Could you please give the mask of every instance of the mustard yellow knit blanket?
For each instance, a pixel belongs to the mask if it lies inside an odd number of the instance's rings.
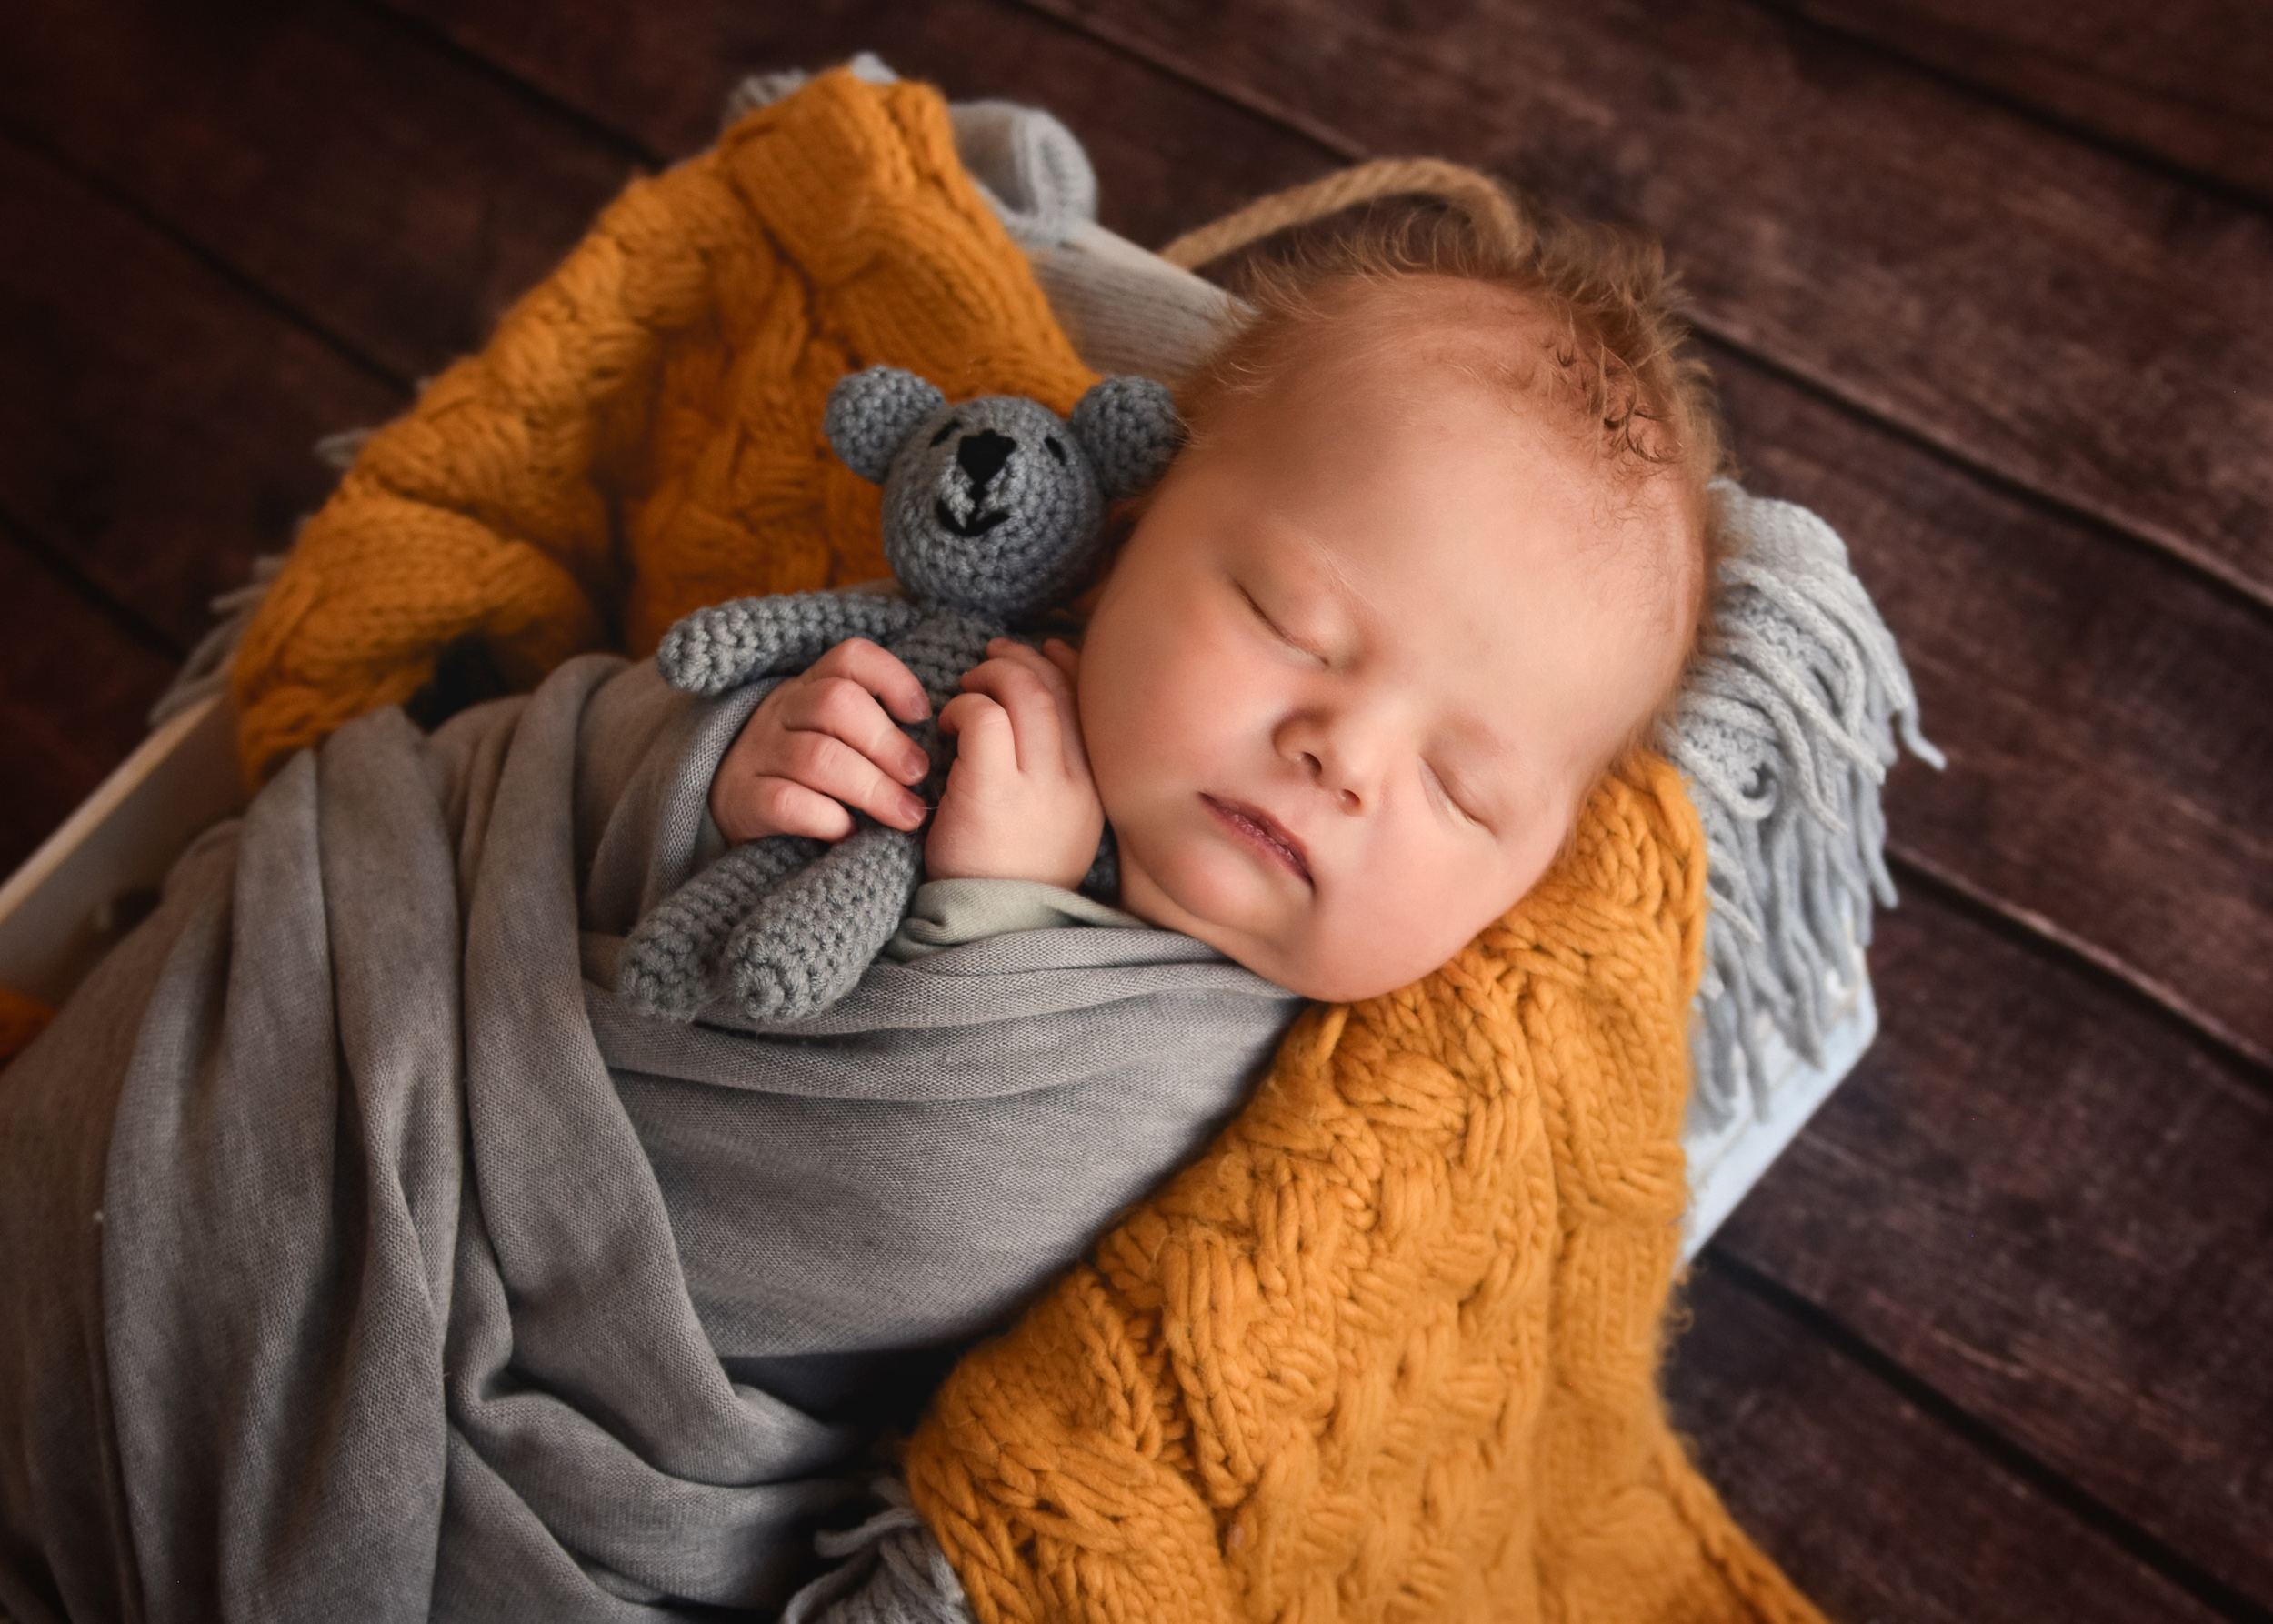
[[[1022,393],[1066,413],[1096,376],[1077,359],[1027,268],[960,166],[941,98],[920,85],[869,85],[841,70],[738,122],[712,150],[625,191],[562,265],[508,313],[486,347],[436,377],[409,414],[375,434],[326,505],[305,526],[239,647],[233,681],[241,761],[253,783],[355,715],[412,697],[454,642],[479,640],[506,678],[526,688],[570,655],[603,647],[643,655],[687,610],[742,595],[806,590],[883,576],[879,492],[834,457],[820,430],[828,389],[849,370],[887,362],[929,377],[954,396]]]
[[[1701,964],[1706,878],[1698,822],[1672,767],[1637,756],[1592,797],[1573,852],[1524,903],[1441,971],[1387,998],[1309,1011],[1287,1038],[1272,1075],[1219,1144],[1115,1229],[1013,1329],[969,1354],[950,1378],[908,1449],[909,1484],[984,1620],[1811,1619],[1817,1616],[1735,1528],[1667,1426],[1655,1382],[1686,1191],[1678,1135],[1687,1085],[1687,1012]],[[415,692],[450,644],[472,637],[524,683],[587,647],[645,649],[686,608],[740,594],[805,589],[881,574],[875,490],[836,464],[818,434],[826,389],[847,369],[886,361],[928,376],[954,395],[1028,393],[1063,411],[1092,380],[959,165],[936,94],[833,74],[740,122],[713,151],[626,191],[557,271],[511,311],[488,347],[437,378],[409,415],[378,433],[302,537],[244,641],[235,673],[245,766],[254,778],[355,714]]]
[[[1261,1090],[1206,1157],[1123,1222],[1011,1332],[967,1355],[936,1398],[906,1459],[916,1500],[985,1620],[1627,1620],[1814,1619],[1817,1615],[1737,1529],[1669,1431],[1654,1382],[1686,1192],[1679,1131],[1687,1089],[1687,1007],[1702,962],[1702,834],[1673,768],[1647,755],[1628,760],[1587,807],[1575,851],[1518,907],[1439,972],[1398,993],[1355,1006],[1314,1007],[1292,1030]]]

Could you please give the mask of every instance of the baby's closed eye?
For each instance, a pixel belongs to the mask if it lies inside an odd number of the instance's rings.
[[[1488,834],[1494,832],[1492,824],[1480,812],[1482,798],[1474,787],[1450,769],[1424,759],[1421,764],[1421,775],[1432,796],[1458,821]]]
[[[1264,606],[1254,592],[1243,585],[1237,587],[1240,596],[1254,617],[1271,636],[1289,649],[1322,665],[1330,663],[1325,655],[1304,639],[1291,632]]]

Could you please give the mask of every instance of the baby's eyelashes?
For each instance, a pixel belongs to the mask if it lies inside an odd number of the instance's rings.
[[[1330,666],[1333,661],[1307,642],[1290,632],[1265,608],[1252,592],[1242,586],[1237,589],[1256,618],[1274,638],[1296,654],[1322,666]]]
[[[1456,821],[1467,826],[1489,831],[1484,820],[1472,812],[1447,776],[1425,761],[1422,765],[1422,773],[1433,796]]]

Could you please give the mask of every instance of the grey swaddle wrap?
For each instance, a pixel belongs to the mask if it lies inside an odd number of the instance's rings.
[[[185,857],[157,913],[93,977],[0,1087],[0,1157],[24,1176],[0,1192],[0,1606],[15,1618],[647,1619],[695,1603],[771,1613],[812,1570],[815,1529],[858,1518],[878,1413],[917,1396],[949,1348],[1024,1299],[1234,1111],[1296,1005],[1287,994],[1173,932],[1082,928],[997,937],[875,972],[831,1013],[795,1035],[651,1022],[621,1009],[609,988],[623,932],[693,865],[708,776],[755,696],[702,702],[669,692],[650,668],[592,656],[562,667],[534,696],[476,709],[426,739],[392,709],[351,723]]]

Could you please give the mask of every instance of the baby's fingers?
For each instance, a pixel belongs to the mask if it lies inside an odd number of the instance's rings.
[[[823,733],[770,727],[746,729],[723,762],[712,784],[709,807],[723,834],[736,842],[775,834],[800,834],[833,840],[851,832],[849,807],[864,811],[887,826],[913,831],[927,815],[921,799],[882,772],[872,759],[838,738]],[[817,799],[830,809],[825,812],[813,805]]]
[[[1072,689],[1061,670],[1039,652],[1008,640],[998,640],[989,646],[990,659],[965,675],[961,683],[966,693],[983,694],[997,702],[1008,715],[1016,743],[1018,766],[1024,772],[1046,771],[1086,777]]]
[[[901,660],[879,646],[864,638],[852,638],[835,646],[808,669],[806,677],[844,677],[875,697],[896,719],[907,724],[921,721],[931,716],[930,701],[920,682]]]
[[[752,779],[740,787],[736,799],[744,814],[770,834],[799,836],[834,842],[850,834],[854,824],[850,814],[839,802],[792,780],[779,777]],[[722,829],[733,839],[735,831],[721,821]]]
[[[801,734],[826,736],[841,742],[905,784],[919,783],[930,767],[927,756],[896,725],[873,694],[847,676],[819,674],[817,666],[782,694],[778,712],[785,742]]]
[[[1016,778],[1018,769],[1016,743],[1011,719],[1001,705],[986,695],[966,692],[951,699],[939,714],[940,731],[958,739],[955,773],[966,788],[999,787]]]

